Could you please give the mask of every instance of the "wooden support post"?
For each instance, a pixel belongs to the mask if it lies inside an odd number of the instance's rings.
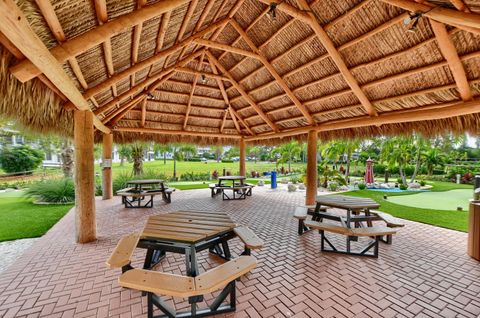
[[[468,249],[467,251],[468,255],[475,259],[480,261],[480,201],[474,200],[470,202],[469,212],[468,237]]]
[[[317,131],[313,130],[308,131],[307,150],[307,168],[306,172],[307,176],[306,193],[306,198],[305,205],[314,205],[317,193]]]
[[[240,172],[240,176],[246,176],[246,148],[245,139],[243,138],[241,138],[239,143],[240,153],[239,157]]]
[[[76,242],[81,243],[93,242],[96,238],[95,192],[94,163],[94,139],[93,112],[76,110],[74,114],[74,133],[75,155],[75,183],[76,205],[75,210]]]
[[[113,134],[103,134],[103,150],[102,159],[103,163],[102,174],[102,199],[105,200],[113,198],[112,175],[111,165],[112,163],[112,152],[113,138]]]

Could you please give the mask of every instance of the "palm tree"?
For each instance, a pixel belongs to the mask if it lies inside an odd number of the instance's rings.
[[[412,157],[412,137],[393,137],[385,140],[382,146],[382,151],[381,155],[384,160],[391,166],[397,165],[399,169],[400,176],[403,184],[407,186],[405,171],[405,166],[411,161]]]
[[[132,150],[130,146],[122,144],[118,148],[118,153],[120,157],[120,166],[124,166],[124,162],[126,158],[128,160],[130,159],[132,154]]]
[[[301,151],[301,147],[297,141],[291,141],[291,142],[284,144],[279,147],[278,147],[272,152],[279,154],[280,156],[280,160],[279,158],[278,163],[288,163],[288,170],[291,171],[291,162],[295,157],[299,155]]]
[[[133,161],[133,175],[135,176],[139,176],[143,174],[143,163],[144,153],[146,146],[144,143],[140,142],[136,142],[132,144],[131,145],[131,153]]]
[[[424,160],[426,165],[427,171],[428,176],[432,176],[435,166],[442,164],[445,160],[446,158],[445,154],[440,151],[439,149],[435,148],[431,148],[429,149],[423,153]]]
[[[415,155],[415,168],[410,182],[412,183],[414,182],[420,168],[421,167],[424,156],[423,155],[427,146],[428,140],[418,135],[414,135],[414,139]]]
[[[215,153],[215,157],[217,162],[220,162],[222,154],[223,154],[223,147],[221,146],[215,146],[213,147],[212,148],[213,152]]]
[[[336,164],[343,156],[345,159],[346,166],[345,175],[346,179],[348,179],[350,172],[351,163],[352,157],[353,152],[358,149],[360,145],[360,141],[357,139],[350,139],[346,140],[339,140],[330,142],[323,148],[322,155],[327,158],[333,161]]]
[[[73,157],[74,151],[71,140],[67,138],[63,138],[61,153],[62,163],[62,167],[63,173],[65,178],[71,178],[73,175],[74,162]]]
[[[166,157],[167,153],[172,152],[172,146],[168,144],[155,144],[154,147],[154,152],[156,153],[158,152],[163,155],[164,166],[166,163]]]
[[[180,147],[180,150],[183,154],[187,161],[193,156],[194,156],[197,154],[197,150],[196,146],[189,144],[185,144]]]

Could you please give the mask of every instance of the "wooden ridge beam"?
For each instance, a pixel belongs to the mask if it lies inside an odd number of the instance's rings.
[[[53,85],[59,89],[73,104],[77,109],[91,111],[88,102],[83,97],[67,74],[65,72],[62,67],[31,28],[26,18],[13,0],[2,0],[0,4],[0,32],[36,67],[51,81]],[[110,130],[106,127],[94,116],[94,123],[95,127],[105,133],[110,133]]]
[[[232,135],[216,133],[201,132],[181,130],[154,129],[152,128],[138,128],[122,127],[118,127],[113,130],[122,132],[145,133],[155,134],[170,135],[192,136],[207,137],[217,138],[234,139],[239,139],[243,137],[239,135]]]
[[[284,79],[280,76],[276,70],[268,60],[264,54],[259,50],[250,38],[246,33],[236,21],[232,18],[231,23],[244,40],[245,40],[250,48],[258,55],[260,60],[270,73],[275,79],[278,85],[282,88],[289,98],[296,106],[307,120],[308,124],[315,125],[315,120],[311,115],[308,110],[298,99],[287,84]]]
[[[436,120],[479,113],[480,111],[480,100],[476,99],[468,102],[458,101],[419,107],[412,109],[401,111],[393,111],[380,114],[376,117],[371,117],[363,116],[356,118],[352,118],[332,121],[320,125],[316,127],[302,127],[280,132],[275,134],[271,133],[255,136],[245,137],[246,141],[262,140],[304,134],[313,129],[320,132],[356,128],[371,126],[379,126],[387,124],[404,123],[422,121]]]
[[[100,93],[110,88],[112,85],[121,81],[133,74],[144,69],[153,65],[153,64],[158,62],[165,57],[176,52],[180,48],[192,42],[194,38],[204,36],[221,25],[228,22],[228,19],[225,19],[211,25],[207,28],[198,33],[191,36],[180,43],[162,51],[159,53],[131,67],[130,67],[123,71],[118,73],[111,77],[107,80],[91,88],[84,92],[84,95],[87,99]],[[151,75],[155,77],[155,74]]]
[[[430,23],[433,31],[436,37],[439,48],[441,52],[448,64],[458,88],[462,100],[467,101],[473,99],[473,95],[469,85],[466,73],[463,65],[460,59],[457,51],[453,43],[448,34],[446,26],[442,23],[438,22],[434,20],[430,19]]]
[[[190,1],[188,0],[160,0],[159,2],[142,8],[131,13],[123,15],[118,18],[97,27],[65,42],[61,46],[57,46],[51,49],[50,52],[58,62],[63,63],[70,58],[74,57],[102,43],[106,40],[128,28],[172,10]],[[27,60],[25,60],[13,66],[10,70],[14,76],[22,82],[27,81],[41,74],[41,72],[34,64]]]
[[[261,117],[270,127],[273,131],[278,132],[278,128],[267,116],[263,111],[255,102],[246,92],[243,87],[239,84],[235,80],[230,73],[226,70],[224,66],[220,64],[216,58],[207,50],[206,52],[208,57],[215,65],[219,71],[229,78],[232,84],[239,92],[245,99],[255,110]]]
[[[427,17],[437,21],[457,27],[470,32],[480,34],[480,15],[472,13],[454,10],[447,8],[436,6],[432,8],[432,6],[406,0],[380,0],[386,3],[398,7],[411,12],[422,12]]]

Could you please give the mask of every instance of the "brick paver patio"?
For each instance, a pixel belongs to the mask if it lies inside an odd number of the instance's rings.
[[[172,204],[166,205],[158,198],[153,209],[124,209],[118,197],[108,201],[97,200],[98,242],[80,245],[74,243],[74,215],[72,211],[31,247],[15,264],[0,275],[0,317],[146,317],[146,299],[138,292],[120,288],[116,281],[120,271],[107,269],[103,263],[122,235],[142,228],[144,222],[149,215],[182,209],[200,209],[225,211],[238,223],[248,225],[267,243],[263,250],[254,253],[260,265],[237,285],[237,312],[226,316],[246,317],[480,317],[480,264],[466,256],[466,234],[412,222],[408,222],[395,238],[392,246],[382,244],[379,258],[375,259],[320,253],[320,234],[313,232],[297,237],[297,222],[292,218],[294,206],[303,204],[304,192],[288,193],[284,190],[275,191],[256,187],[252,198],[242,201],[223,201],[219,198],[210,198],[210,190],[178,191],[174,193]],[[169,254],[157,269],[175,273],[185,273],[183,256]],[[200,256],[200,263],[204,270],[216,265],[221,261],[203,251]],[[242,244],[236,238],[231,244],[234,255],[242,251]],[[140,264],[145,252],[138,249],[136,267]],[[185,301],[175,298],[177,309],[186,306]]]

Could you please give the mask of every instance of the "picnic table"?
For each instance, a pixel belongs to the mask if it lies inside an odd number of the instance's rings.
[[[162,195],[162,199],[167,203],[171,203],[171,193],[176,189],[165,187],[164,180],[154,179],[146,179],[144,180],[131,180],[127,182],[127,188],[122,189],[116,192],[122,197],[122,202],[125,206],[125,208],[149,208],[153,207],[153,200],[156,195]],[[150,198],[149,200],[142,204],[142,201],[149,196]]]
[[[322,251],[326,251],[354,255],[369,256],[378,257],[378,244],[382,239],[383,235],[387,237],[386,243],[391,243],[391,236],[396,232],[384,226],[373,226],[372,221],[383,220],[377,213],[371,213],[371,209],[377,209],[381,205],[369,198],[360,198],[342,195],[327,195],[325,196],[317,196],[315,208],[312,214],[312,221],[306,221],[304,225],[311,228],[318,229],[322,237],[321,247]],[[346,237],[346,245],[345,249],[340,249],[325,236],[324,231],[345,235]],[[360,236],[375,238],[359,251],[352,251],[351,245],[351,241],[357,241]],[[327,212],[326,208],[334,208],[346,210],[346,216]],[[339,226],[323,222],[323,219],[331,220],[339,222]],[[373,254],[366,254],[372,247],[374,250]],[[331,248],[325,249],[325,242]],[[355,225],[352,229],[352,223]],[[365,222],[366,226],[362,223]]]
[[[252,191],[253,185],[245,184],[246,177],[242,176],[223,176],[218,178],[218,184],[212,184],[209,186],[212,192],[212,198],[216,195],[221,193],[223,200],[235,200],[244,199],[248,196],[252,196]],[[232,196],[228,195],[225,191],[229,191],[230,189],[232,192]]]
[[[165,256],[165,252],[169,252],[185,254],[187,275],[193,277],[197,276],[199,272],[196,254],[203,250],[208,249],[213,253],[227,260],[231,258],[228,241],[236,236],[234,229],[236,225],[226,213],[216,212],[194,211],[178,211],[174,212],[155,216],[150,216],[143,230],[138,246],[147,249],[147,254],[145,259],[144,268],[150,268],[160,261]]]

